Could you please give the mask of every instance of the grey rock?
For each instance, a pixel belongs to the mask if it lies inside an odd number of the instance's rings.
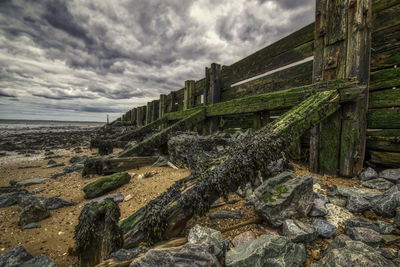
[[[56,164],[47,165],[46,168],[53,168],[65,166],[65,163],[54,163]]]
[[[361,173],[360,177],[361,181],[365,181],[373,179],[378,177],[378,174],[373,168],[369,167]]]
[[[80,170],[84,168],[84,163],[83,163],[77,162],[79,163],[75,163],[71,166],[68,166],[64,167],[61,171],[57,173],[52,175],[51,178],[54,179],[58,179],[56,178],[61,177],[73,172]]]
[[[290,172],[284,172],[274,177],[270,178],[257,188],[250,199],[254,205],[256,213],[260,215],[264,219],[271,224],[276,227],[280,226],[285,219],[288,219],[302,217],[307,215],[311,209],[314,201],[313,186],[313,180],[311,176],[296,177],[294,173]]]
[[[400,228],[400,206],[396,208],[395,212],[394,225],[398,228]]]
[[[369,201],[360,195],[356,193],[349,196],[348,195],[346,207],[350,212],[356,213],[360,213],[371,208],[371,205]]]
[[[378,190],[375,189],[363,188],[350,187],[341,185],[336,185],[338,186],[334,186],[334,190],[335,190],[337,195],[345,197],[349,197],[349,196],[357,194],[360,195],[366,199],[369,200],[375,197],[382,195],[382,192]]]
[[[159,157],[156,162],[154,162],[152,166],[155,167],[167,167],[168,165],[168,158],[164,156],[159,156]]]
[[[398,244],[400,244],[400,236],[396,235],[392,235],[388,234],[389,235],[381,235],[383,242],[385,245]]]
[[[220,219],[241,219],[242,217],[242,215],[240,211],[221,211],[213,213],[209,216],[211,220]]]
[[[324,220],[319,219],[315,219],[314,221],[313,219],[312,225],[318,234],[319,235],[326,238],[329,238],[336,234],[337,230],[337,229],[335,226]]]
[[[368,228],[373,230],[377,232],[379,232],[379,228],[376,224],[368,222],[368,221],[362,218],[352,218],[345,221],[345,228],[352,228],[357,227]]]
[[[185,246],[166,249],[150,250],[143,256],[133,261],[129,266],[132,267],[154,267],[159,266],[172,267],[176,266],[185,267],[194,267],[196,266],[201,267],[205,266],[217,267],[221,266],[216,256],[208,252],[208,247],[190,244],[183,245]]]
[[[335,267],[350,266],[391,267],[396,267],[392,262],[381,255],[380,252],[364,243],[359,241],[355,241],[343,235],[342,235],[335,238],[335,239],[328,248],[323,259],[312,266],[324,266]]]
[[[378,178],[370,180],[361,183],[362,185],[362,186],[373,189],[382,190],[386,190],[393,186],[394,184],[391,182],[383,178]]]
[[[367,244],[368,245],[375,247],[382,243],[382,239],[379,233],[373,230],[368,228],[358,227],[350,227],[352,228],[347,228],[346,227],[345,232],[348,236],[354,240],[363,242]]]
[[[245,184],[244,188],[239,187],[237,191],[236,192],[238,195],[244,198],[251,196],[253,192],[252,188],[251,183],[246,183],[246,186]]]
[[[318,235],[318,234],[312,226],[303,222],[295,220],[288,219],[284,221],[282,225],[282,229],[283,235],[290,239],[292,242],[299,243],[305,243],[310,242],[316,239]]]
[[[82,164],[88,159],[90,158],[87,156],[74,156],[68,161],[72,164],[76,163],[80,163]]]
[[[148,252],[149,249],[146,247],[142,247],[144,246],[129,250],[123,249],[121,249],[110,254],[106,257],[105,256],[104,260],[113,259],[117,261],[126,261],[130,259],[132,259],[136,257],[140,254],[142,254]]]
[[[47,165],[53,165],[58,163],[54,160],[50,159],[47,163]]]
[[[257,239],[244,243],[238,245],[238,246],[227,252],[225,260],[226,266],[296,266],[300,266],[306,261],[306,253],[304,245],[294,243],[285,237],[273,235],[262,235]]]
[[[338,198],[329,198],[330,202],[331,203],[335,205],[340,207],[344,207],[346,206],[347,200]]]
[[[18,225],[23,226],[33,222],[37,222],[49,217],[51,215],[50,214],[46,206],[42,203],[33,203],[35,204],[28,205],[21,209],[21,212],[19,220]]]
[[[314,217],[319,217],[324,216],[328,214],[328,211],[325,204],[327,203],[322,199],[320,198],[315,198],[313,204],[312,208],[309,214],[309,216]]]
[[[235,247],[242,243],[248,242],[253,240],[256,239],[256,235],[251,231],[246,231],[234,237],[231,242],[232,242],[233,246]]]
[[[35,223],[30,223],[22,227],[23,230],[31,229],[38,228],[38,225]]]
[[[353,213],[350,212],[346,209],[342,207],[337,206],[330,203],[326,204],[328,211],[328,215],[326,216],[325,217],[328,222],[332,224],[336,227],[339,227],[343,225],[345,221],[349,219],[354,217]]]
[[[221,232],[207,227],[203,227],[199,225],[196,225],[190,229],[188,237],[188,243],[194,245],[205,246],[209,248],[209,252],[218,257],[223,257],[225,252]]]
[[[390,234],[394,232],[395,231],[395,227],[392,224],[381,221],[377,221],[373,224],[376,225],[378,230],[376,231],[379,232],[381,234]]]
[[[44,255],[40,255],[28,261],[27,261],[20,265],[22,267],[57,267],[57,265],[48,257]]]
[[[37,178],[32,178],[19,181],[16,184],[16,186],[28,186],[33,185],[46,183],[47,179],[39,177],[35,177]]]
[[[397,186],[393,186],[382,195],[376,197],[371,200],[371,202],[372,210],[379,215],[384,217],[388,217],[391,218],[395,216],[395,212],[396,208],[400,205],[400,191]]]
[[[21,246],[16,246],[11,249],[0,256],[0,266],[3,267],[15,267],[19,266],[23,263],[33,258],[31,254],[25,250],[25,248]]]
[[[392,249],[384,248],[379,248],[379,251],[381,255],[387,259],[392,260],[396,258],[398,257],[396,256],[398,256],[396,251]]]
[[[41,204],[45,205],[46,198],[43,197],[33,196],[29,194],[23,194],[25,195],[20,195],[18,199],[18,204],[20,208],[21,209],[22,209],[30,205],[37,204]]]
[[[316,199],[321,199],[325,204],[330,202],[330,199],[326,196],[318,193],[314,193],[315,200]]]
[[[111,199],[116,203],[123,202],[124,200],[124,196],[120,193],[114,193],[116,194],[111,194],[103,196],[102,196],[92,199],[85,204],[94,202],[101,203],[106,199]]]
[[[400,168],[398,169],[387,169],[379,173],[379,177],[382,178],[383,178],[391,182],[396,184],[400,182]]]
[[[7,207],[14,205],[18,203],[18,199],[20,195],[20,193],[18,192],[11,192],[9,193],[4,193],[0,195],[0,208]]]
[[[75,204],[73,203],[60,198],[54,197],[50,197],[52,198],[48,198],[45,200],[45,204],[47,208],[47,209],[52,210],[64,207],[65,206],[71,206]]]

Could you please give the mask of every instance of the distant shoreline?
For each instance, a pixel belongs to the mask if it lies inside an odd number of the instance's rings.
[[[39,122],[37,123],[43,122],[52,123],[50,122],[59,123],[100,123],[98,124],[102,123],[104,124],[107,122],[97,121],[80,121],[56,120],[32,120],[14,119],[0,119],[0,123],[15,123],[34,122]]]

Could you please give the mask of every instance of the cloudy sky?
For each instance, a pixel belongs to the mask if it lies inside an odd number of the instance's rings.
[[[164,93],[182,88],[185,80],[204,78],[204,68],[213,62],[229,65],[271,43],[314,21],[314,0],[114,0],[110,1],[88,0],[0,0],[0,119],[43,119],[105,121],[107,113],[113,119],[130,108],[142,105]]]

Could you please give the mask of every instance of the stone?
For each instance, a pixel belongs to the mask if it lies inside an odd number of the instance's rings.
[[[382,195],[382,192],[378,190],[375,189],[363,188],[350,187],[341,185],[337,185],[332,187],[336,188],[334,189],[337,195],[344,197],[348,197],[352,195],[356,194],[360,195],[366,199],[369,200],[375,197]]]
[[[128,250],[125,249],[121,249],[110,254],[104,258],[104,260],[113,259],[117,261],[126,261],[134,258],[141,254],[147,253],[149,249],[146,247],[142,246],[137,248]]]
[[[51,178],[52,179],[56,179],[58,178],[82,169],[84,168],[84,163],[78,162],[76,163],[75,163],[71,166],[67,166],[63,168],[60,172],[57,173],[52,175]]]
[[[47,165],[53,165],[58,163],[54,160],[50,159],[47,163]]]
[[[76,204],[73,203],[60,198],[54,197],[50,197],[52,198],[48,198],[45,200],[45,204],[47,208],[47,209],[52,210],[60,208],[67,206],[71,206]]]
[[[7,207],[14,205],[18,203],[18,199],[20,195],[20,193],[18,192],[11,192],[9,193],[4,193],[0,194],[0,208]]]
[[[354,194],[349,196],[348,195],[346,207],[350,212],[356,213],[360,213],[371,208],[371,205],[368,200],[365,199],[365,198],[358,194]]]
[[[345,221],[345,227],[346,229],[349,228],[357,227],[368,228],[373,230],[377,232],[379,231],[379,227],[373,223],[371,223],[366,220],[362,218],[352,218]]]
[[[283,266],[300,266],[306,261],[306,251],[304,245],[291,242],[288,238],[275,235],[263,235],[256,239],[242,244],[241,244],[227,252],[225,260],[226,266]]]
[[[167,266],[194,267],[192,266],[205,267],[209,266],[212,267],[220,267],[221,265],[219,261],[216,256],[209,252],[207,246],[196,245],[192,244],[187,244],[183,246],[165,249],[154,249],[150,250],[143,256],[133,261],[129,266],[132,267],[144,267]]]
[[[124,201],[126,202],[132,199],[133,198],[132,195],[128,194],[130,195],[128,195],[124,197]]]
[[[381,221],[377,221],[373,224],[377,226],[377,232],[379,232],[381,234],[389,234],[393,233],[396,229],[395,228],[392,224]]]
[[[379,173],[379,177],[382,178],[383,178],[393,183],[398,184],[400,181],[400,168],[398,169],[389,169],[383,170],[383,171]]]
[[[320,198],[315,198],[313,204],[311,211],[310,210],[309,216],[314,217],[319,217],[324,216],[328,214],[328,211],[325,204],[326,204],[325,200],[324,200]]]
[[[74,156],[68,161],[72,164],[78,163],[82,163],[82,164],[88,159],[90,158],[87,156]]]
[[[40,255],[32,259],[21,264],[20,267],[57,267],[57,265],[48,257],[44,255]]]
[[[242,243],[244,243],[256,239],[256,235],[251,231],[246,231],[234,237],[231,242],[232,242],[233,246],[235,247]]]
[[[396,208],[395,212],[394,225],[398,228],[400,228],[400,206]]]
[[[312,241],[316,239],[318,235],[318,234],[312,226],[303,222],[295,220],[288,219],[284,221],[282,225],[282,229],[283,235],[290,239],[292,242],[299,243],[307,243]]]
[[[330,202],[331,203],[337,206],[341,207],[345,207],[347,202],[347,200],[346,199],[334,198],[329,198]]]
[[[383,178],[378,178],[370,180],[361,183],[362,185],[362,186],[373,189],[382,190],[386,190],[393,186],[394,184],[391,182]]]
[[[22,208],[19,220],[18,225],[23,226],[33,222],[38,222],[51,216],[45,204],[41,203],[35,203],[33,204],[25,206],[27,207]]]
[[[312,225],[317,233],[319,235],[325,238],[329,238],[336,234],[338,228],[331,224],[327,221],[319,219],[315,219],[314,221],[313,219]]]
[[[236,192],[238,195],[244,198],[246,198],[252,195],[253,192],[252,188],[251,183],[246,183],[246,186],[245,184],[244,188],[239,187],[237,191]]]
[[[396,244],[400,244],[400,236],[396,235],[381,235],[383,241],[385,245]]]
[[[153,170],[153,171],[146,172],[142,174],[138,175],[138,179],[142,179],[149,178],[157,174],[158,172]]]
[[[377,214],[383,217],[386,217],[391,218],[395,216],[395,212],[396,208],[400,205],[400,191],[397,186],[393,186],[382,195],[376,197],[371,200],[371,202],[372,210]]]
[[[39,228],[37,224],[35,223],[30,223],[28,224],[23,226],[22,229],[25,230],[30,229]]]
[[[54,163],[56,164],[47,165],[46,168],[53,168],[65,166],[65,163]]]
[[[121,173],[116,173],[111,175],[100,178],[97,180],[87,185],[82,189],[85,193],[84,199],[88,199],[98,197],[105,194],[106,193],[118,188],[125,184],[129,183],[131,176],[126,172],[119,172]]]
[[[168,158],[164,156],[159,156],[159,157],[156,162],[154,162],[152,166],[155,167],[167,167],[168,165]]]
[[[326,206],[328,210],[328,214],[326,217],[327,221],[333,225],[337,228],[344,224],[345,221],[349,219],[354,217],[354,215],[347,210],[345,208],[334,205],[330,203],[329,202]]]
[[[224,257],[224,250],[223,239],[220,231],[198,225],[196,225],[190,229],[188,236],[188,243],[194,245],[204,246],[208,247],[208,251],[219,258]]]
[[[369,167],[361,173],[360,176],[361,181],[365,181],[373,179],[378,177],[378,174],[373,168]]]
[[[321,199],[324,203],[325,204],[330,202],[329,198],[326,196],[322,194],[316,193],[314,193],[315,200],[316,199]]]
[[[335,238],[335,239],[328,248],[323,258],[318,262],[312,265],[313,267],[320,266],[340,267],[345,266],[363,266],[386,267],[396,267],[392,262],[381,255],[379,251],[371,247],[360,241],[355,241],[344,235],[342,235]]]
[[[382,243],[382,239],[379,233],[369,228],[359,227],[351,227],[345,229],[345,233],[351,238],[354,240],[363,242],[367,244],[368,245],[375,247]]]
[[[267,180],[254,191],[253,195],[249,198],[253,205],[257,214],[269,223],[276,227],[279,227],[285,219],[292,219],[306,216],[308,214],[312,207],[314,199],[313,188],[313,180],[311,176],[296,177],[293,172],[282,172],[282,173]]]
[[[111,194],[99,197],[92,199],[86,203],[98,202],[96,203],[101,203],[106,199],[111,199],[116,203],[118,203],[124,201],[124,196],[120,193],[114,193],[116,194]]]
[[[397,258],[397,254],[395,250],[393,249],[383,248],[379,248],[379,251],[381,255],[387,259],[392,260],[396,258]]]
[[[27,186],[41,184],[45,183],[48,179],[47,179],[40,177],[35,177],[37,178],[32,178],[23,180],[16,182],[16,186]]]
[[[3,267],[17,267],[21,265],[23,263],[33,258],[31,254],[25,250],[25,248],[19,245],[14,247],[0,256],[0,266]]]
[[[220,219],[241,219],[242,217],[242,215],[240,211],[217,211],[219,212],[212,213],[209,217],[211,220]]]

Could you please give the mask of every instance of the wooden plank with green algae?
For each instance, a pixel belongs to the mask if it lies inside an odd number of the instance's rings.
[[[370,109],[375,108],[399,107],[400,107],[400,86],[399,88],[389,89],[384,90],[374,91],[369,94],[369,104],[368,106]]]
[[[395,107],[397,108],[392,108],[372,109],[368,110],[367,115],[368,128],[373,129],[400,129],[400,107]]]
[[[400,86],[400,67],[396,68],[392,68],[380,70],[375,72],[371,73],[370,80],[370,91],[381,89],[391,88]]]
[[[371,155],[371,162],[377,164],[386,165],[384,166],[392,167],[397,168],[395,167],[400,167],[400,153],[393,152],[375,151],[372,150],[367,152]]]

